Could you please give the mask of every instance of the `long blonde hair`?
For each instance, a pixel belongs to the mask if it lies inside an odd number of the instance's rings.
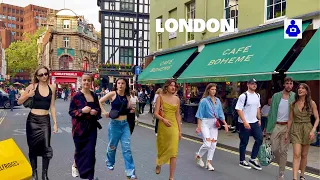
[[[208,84],[203,94],[202,98],[204,98],[208,96],[209,96],[209,90],[213,87],[217,87],[217,84],[213,83],[209,83],[211,84]]]
[[[162,88],[158,88],[155,94],[161,94],[162,90]]]

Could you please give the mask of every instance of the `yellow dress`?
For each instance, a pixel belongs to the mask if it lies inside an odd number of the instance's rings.
[[[170,121],[171,123],[171,127],[167,127],[162,121],[159,121],[158,127],[157,144],[157,150],[158,152],[156,164],[160,166],[164,164],[169,164],[170,162],[170,158],[175,157],[177,157],[178,153],[179,134],[179,130],[178,125],[176,119],[176,111],[178,106],[169,104],[163,101],[163,105],[164,118]]]

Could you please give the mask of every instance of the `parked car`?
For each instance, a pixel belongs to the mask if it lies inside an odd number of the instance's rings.
[[[1,89],[0,90],[0,107],[2,107],[6,109],[9,109],[10,107],[9,94],[7,93]],[[17,102],[17,100],[15,100],[14,105],[15,106],[19,106]]]

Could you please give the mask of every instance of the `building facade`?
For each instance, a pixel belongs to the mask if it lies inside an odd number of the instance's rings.
[[[23,36],[23,33],[34,33],[39,27],[40,26],[44,26],[46,25],[47,17],[49,14],[54,13],[57,11],[52,9],[51,9],[34,5],[31,4],[25,7],[23,7],[2,3],[0,5],[0,18],[4,23],[5,21],[6,26],[11,32],[13,36],[14,40],[22,40]]]
[[[306,81],[315,92],[319,92],[320,68],[318,55],[304,55],[310,48],[319,49],[319,44],[313,43],[319,35],[320,19],[319,0],[309,0],[301,6],[301,2],[284,0],[280,1],[258,0],[254,2],[250,0],[222,0],[218,1],[202,0],[180,0],[174,1],[162,0],[160,1],[152,1],[150,9],[150,53],[147,59],[152,59],[139,77],[139,83],[146,84],[162,84],[166,79],[175,78],[183,85],[185,95],[189,99],[189,93],[195,89],[202,91],[204,86],[199,88],[200,84],[212,82],[220,83],[223,92],[219,92],[219,96],[235,97],[236,91],[250,78],[255,78],[267,87],[260,93],[264,103],[275,92],[282,88],[281,84],[287,73],[291,74],[290,68],[295,66],[296,61],[301,61],[302,57],[310,65],[309,69],[301,66],[300,71],[311,73],[309,77],[297,76],[298,72],[293,73],[295,78],[300,81]],[[181,19],[202,19],[207,22],[210,18],[219,19],[234,19],[235,32],[220,32],[212,33],[206,30],[198,33],[190,32],[156,32],[156,20],[161,18],[162,28],[168,18]],[[284,23],[285,19],[302,19],[302,39],[284,39]],[[230,94],[224,92],[231,89]],[[318,93],[314,98],[319,99]]]
[[[0,30],[1,40],[2,48],[6,49],[6,47],[7,49],[13,40],[13,37],[11,32],[6,26],[5,22],[1,21],[0,22]]]
[[[282,2],[265,0],[256,0],[253,5],[251,0],[221,0],[217,1],[203,0],[179,0],[175,1],[165,0],[160,1],[152,1],[150,9],[151,9],[150,20],[151,20],[150,27],[150,49],[151,53],[184,45],[187,45],[217,37],[222,37],[231,33],[221,32],[212,33],[207,31],[197,33],[185,32],[179,32],[171,33],[167,32],[159,33],[156,32],[156,19],[161,19],[164,23],[168,18],[181,19],[202,19],[206,21],[211,18],[219,19],[234,19],[236,29],[235,33],[243,30],[266,25],[282,21],[287,18],[295,17],[317,11],[319,10],[319,0],[310,0],[301,7],[301,1],[295,1],[282,0]]]
[[[100,46],[98,42],[98,37],[92,24],[87,23],[82,16],[78,16],[76,13],[69,9],[62,9],[54,16],[49,20],[54,22],[54,26],[47,29],[46,33],[41,36],[38,41],[39,46],[38,53],[39,51],[38,60],[39,64],[43,64],[50,68],[51,72],[51,82],[58,84],[71,84],[74,89],[80,88],[80,81],[82,74],[86,72],[94,74],[97,72],[98,64],[101,60],[100,55]]]
[[[100,8],[100,16],[102,44],[101,54],[102,60],[102,64],[129,66],[138,65],[140,66],[144,64],[144,57],[149,54],[150,41],[149,43],[150,31],[149,26],[150,0],[98,0],[97,3]],[[118,71],[118,67],[111,71],[105,68],[100,70],[100,73],[104,81],[109,82],[112,84],[117,77],[129,77],[131,86],[133,83],[133,75],[130,68],[123,69]]]
[[[5,57],[5,51],[3,47],[2,49],[2,44],[0,41],[0,59],[1,57],[0,64],[0,81],[4,81],[7,77],[7,65]]]

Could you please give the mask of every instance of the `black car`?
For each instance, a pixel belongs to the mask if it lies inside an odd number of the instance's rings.
[[[0,90],[0,107],[2,107],[6,109],[9,109],[10,108],[10,104],[9,97],[8,93],[7,93],[1,89]],[[15,100],[14,105],[15,106],[19,106],[17,102],[17,100]]]

